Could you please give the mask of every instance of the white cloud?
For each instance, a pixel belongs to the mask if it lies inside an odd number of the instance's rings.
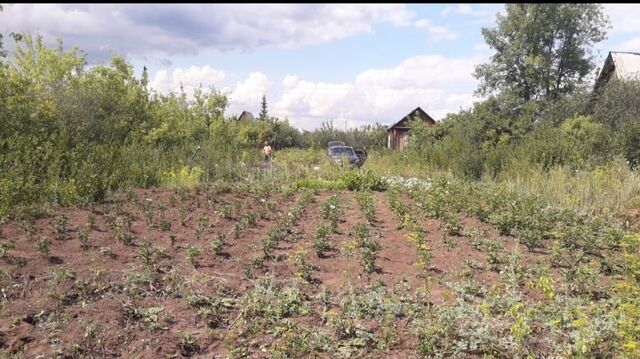
[[[472,94],[478,82],[471,75],[476,64],[486,61],[486,56],[481,55],[465,58],[452,58],[436,55],[422,55],[409,58],[392,68],[372,69],[361,72],[350,81],[333,83],[308,81],[294,75],[287,75],[275,86],[263,72],[252,72],[244,79],[228,87],[215,86],[228,94],[229,104],[227,115],[238,114],[245,110],[258,114],[262,95],[266,94],[271,115],[289,119],[294,126],[310,130],[320,126],[323,122],[333,120],[335,125],[350,127],[376,123],[391,124],[419,105],[437,120],[442,119],[448,112],[456,112],[471,105],[474,99]],[[172,72],[161,70],[157,72],[150,83],[151,87],[163,93],[178,89],[181,82],[189,95],[201,82],[204,88],[220,83],[226,77],[224,72],[206,66],[200,67],[192,66],[186,69],[177,68]]]
[[[486,52],[491,50],[490,46],[484,42],[482,42],[474,44],[473,49],[478,52]]]
[[[441,12],[441,16],[445,17],[451,14],[455,14],[465,16],[469,18],[474,18],[471,20],[466,20],[465,23],[469,25],[489,25],[493,24],[496,13],[500,13],[504,15],[504,6],[496,4],[474,4],[473,6],[468,4],[457,4],[445,7]]]
[[[140,5],[89,4],[85,5],[38,4],[8,4],[0,15],[0,32],[39,32],[49,44],[57,37],[61,37],[67,45],[78,46],[87,52],[90,58],[106,59],[113,52],[140,57],[160,63],[165,62],[166,57],[179,54],[194,55],[204,51],[250,51],[259,47],[272,46],[284,48],[293,48],[324,43],[360,34],[373,32],[376,24],[386,23],[402,27],[411,26],[428,30],[430,42],[455,38],[456,34],[441,26],[436,26],[426,19],[416,20],[416,14],[401,4],[243,4],[239,5],[229,4],[204,5],[200,4],[179,5],[175,4]]]
[[[289,48],[318,44],[359,34],[373,31],[373,26],[380,23],[388,23],[398,26],[410,26],[416,15],[403,4],[377,4],[371,5],[349,4],[252,4],[182,5],[170,4],[148,5],[122,5],[100,4],[78,5],[44,4],[8,4],[0,14],[0,32],[40,32],[49,43],[54,37],[62,37],[66,44],[80,47],[88,52],[91,57],[106,58],[112,51],[137,56],[155,56],[183,54],[196,54],[201,51],[249,51],[259,47],[272,46]]]
[[[440,41],[444,39],[451,40],[453,40],[457,38],[457,34],[443,27],[439,26],[434,26],[428,29],[430,34],[429,39],[432,42],[436,42]]]
[[[611,33],[636,33],[640,32],[640,18],[638,14],[640,11],[640,5],[636,4],[606,4],[604,7],[604,12],[610,17],[612,26]]]
[[[635,37],[631,39],[624,42],[617,48],[614,50],[623,51],[627,51],[638,52],[640,49],[640,37]]]
[[[229,102],[228,114],[240,114],[241,112],[246,110],[252,112],[256,115],[260,107],[262,96],[267,94],[270,88],[271,83],[263,72],[251,72],[244,81],[237,82],[234,89],[226,88],[225,91],[229,92],[228,98]]]
[[[446,16],[452,13],[477,17],[485,17],[492,14],[490,10],[483,10],[477,9],[468,4],[459,4],[455,5],[451,5],[446,7],[442,10],[441,15]]]
[[[207,65],[202,67],[192,66],[186,69],[178,68],[170,72],[166,70],[161,70],[157,72],[149,84],[150,87],[162,93],[167,93],[171,91],[179,92],[181,84],[187,94],[191,95],[195,89],[201,85],[205,89],[211,86],[219,83],[225,79],[225,74],[223,71],[214,69]]]
[[[271,111],[273,115],[289,118],[292,124],[305,129],[317,128],[324,121],[334,120],[335,126],[355,126],[374,123],[391,124],[419,105],[436,119],[442,119],[448,112],[456,112],[471,105],[474,99],[472,94],[477,82],[471,75],[476,64],[486,59],[480,57],[466,58],[449,58],[441,56],[417,56],[407,59],[393,68],[385,69],[373,69],[362,72],[352,82],[332,83],[305,81],[296,76],[288,75],[283,79],[280,99],[275,102]]]
[[[429,34],[428,40],[431,42],[436,42],[440,41],[444,39],[453,40],[457,38],[457,33],[451,31],[444,27],[440,26],[433,25],[428,19],[419,19],[414,22],[414,27],[420,29],[426,29]]]

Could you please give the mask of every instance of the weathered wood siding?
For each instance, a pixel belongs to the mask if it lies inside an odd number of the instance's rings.
[[[409,127],[410,116],[417,117],[424,122],[426,126],[431,126],[435,124],[435,120],[431,117],[419,107],[418,107],[388,129],[388,148],[391,149],[404,151],[407,147],[410,128]]]
[[[401,150],[401,151],[405,150],[408,144],[408,140],[409,130],[408,128],[393,128],[389,133],[389,148],[396,150]]]

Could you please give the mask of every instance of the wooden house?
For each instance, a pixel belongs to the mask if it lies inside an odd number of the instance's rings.
[[[629,80],[640,80],[640,53],[630,52],[617,52],[611,51],[608,55],[596,81],[594,88],[594,93],[597,94],[603,91],[607,84],[618,79]]]
[[[417,118],[424,122],[426,126],[431,126],[435,124],[435,120],[419,107],[412,111],[387,129],[388,135],[388,149],[403,150],[407,148],[410,125],[409,123],[412,119]]]
[[[253,114],[251,112],[247,111],[243,111],[241,115],[240,115],[238,119],[239,121],[246,120],[251,120],[251,121],[255,120],[255,118]]]

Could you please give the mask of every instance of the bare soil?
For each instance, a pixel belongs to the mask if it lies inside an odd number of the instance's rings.
[[[375,220],[371,223],[372,233],[382,246],[376,261],[377,271],[370,275],[364,273],[357,254],[348,258],[343,251],[354,238],[352,226],[365,220],[353,193],[346,191],[338,192],[344,213],[337,232],[329,235],[333,248],[325,258],[318,258],[312,248],[316,228],[325,221],[320,214],[320,204],[335,193],[319,192],[301,216],[288,239],[279,243],[272,260],[266,261],[261,269],[251,265],[261,252],[261,241],[273,225],[292,208],[300,194],[287,199],[277,192],[265,200],[276,202],[276,206],[257,219],[256,225],[242,229],[238,238],[234,238],[234,223],[248,213],[260,213],[261,203],[249,193],[237,192],[217,194],[211,202],[205,191],[188,193],[186,198],[176,200],[178,192],[170,190],[137,190],[133,199],[121,194],[94,208],[61,208],[53,217],[36,219],[37,233],[29,239],[20,222],[13,221],[0,225],[0,242],[16,244],[9,254],[0,260],[0,351],[9,355],[80,357],[225,357],[239,342],[251,347],[251,357],[269,357],[261,348],[272,344],[273,336],[235,337],[232,329],[241,314],[237,307],[228,308],[222,315],[219,323],[207,324],[187,302],[186,296],[196,293],[213,297],[239,298],[252,287],[254,278],[269,274],[283,280],[294,278],[296,269],[290,258],[299,250],[306,251],[308,260],[313,267],[313,281],[305,290],[314,294],[325,288],[334,295],[340,295],[349,286],[362,287],[378,281],[391,288],[405,286],[414,290],[425,284],[414,264],[418,260],[415,245],[406,239],[406,229],[398,229],[396,216],[388,207],[384,193],[375,193]],[[485,259],[487,253],[470,245],[471,238],[453,236],[448,239],[456,245],[446,245],[440,222],[420,214],[421,222],[426,230],[428,243],[434,254],[429,283],[433,304],[444,303],[449,297],[449,283],[462,280],[461,274],[470,260],[483,264],[475,271],[473,279],[489,286],[500,278],[501,273],[490,270]],[[106,217],[116,215],[118,211],[132,214],[131,231],[134,239],[130,245],[115,241]],[[483,231],[488,239],[502,242],[507,255],[515,248],[515,240],[500,236],[494,229],[475,218],[460,216],[462,225]],[[415,337],[401,336],[391,351],[378,356],[415,357]],[[548,247],[532,253],[520,248],[523,265],[533,266],[547,260]],[[188,262],[187,253],[189,246],[198,246],[202,251],[197,268]],[[223,254],[214,254],[208,242],[219,235],[225,236]],[[69,219],[64,239],[57,239],[56,226],[61,213]],[[155,208],[152,226],[147,225],[143,209],[148,198]],[[144,243],[149,243],[154,252],[151,265],[145,264],[141,252]],[[45,237],[51,241],[49,255],[39,253],[37,242]],[[299,321],[308,326],[325,326],[320,317],[312,316]],[[207,218],[208,225],[200,240],[196,236],[200,218]],[[232,207],[232,218],[223,218],[217,213],[225,203]],[[79,239],[80,230],[88,232],[89,248],[83,250]],[[185,333],[190,333],[197,341],[197,348],[185,342]],[[87,223],[91,211],[96,214],[96,228],[90,228]],[[399,319],[395,324],[399,332],[411,323]],[[158,225],[161,219],[170,221],[170,229],[162,230]],[[530,290],[530,298],[541,298],[540,291]],[[162,217],[158,208],[158,203],[167,209]],[[185,226],[179,223],[187,214]],[[555,272],[551,275],[560,280],[559,274]]]

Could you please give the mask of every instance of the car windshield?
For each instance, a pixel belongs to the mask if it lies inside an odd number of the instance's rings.
[[[346,154],[350,156],[355,156],[355,155],[352,148],[348,147],[335,147],[331,148],[331,154],[334,156]]]

